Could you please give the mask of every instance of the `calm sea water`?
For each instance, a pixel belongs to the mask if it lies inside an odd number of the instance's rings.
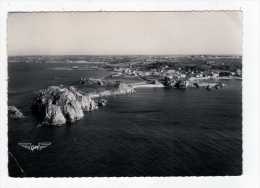
[[[192,176],[231,175],[240,175],[242,171],[242,116],[241,81],[234,80],[226,82],[228,86],[220,90],[214,90],[210,92],[204,89],[169,90],[160,88],[152,89],[138,89],[134,95],[126,95],[114,97],[110,97],[107,106],[91,113],[87,113],[85,117],[71,126],[57,127],[43,127],[37,128],[37,122],[31,114],[30,106],[34,92],[47,86],[63,84],[67,85],[74,84],[83,76],[99,77],[106,74],[106,70],[76,70],[64,69],[64,67],[70,68],[73,64],[40,64],[10,63],[8,67],[9,73],[8,104],[18,106],[27,118],[20,120],[9,120],[9,149],[24,170],[26,174],[19,173],[17,166],[11,157],[9,164],[9,172],[11,176],[32,176],[36,177],[65,176],[79,177],[84,176]],[[35,143],[46,141],[53,143],[49,147],[40,151],[31,152],[17,145],[20,142],[30,142]]]

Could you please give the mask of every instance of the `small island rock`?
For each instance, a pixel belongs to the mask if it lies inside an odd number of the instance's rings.
[[[17,108],[14,106],[8,106],[8,114],[10,118],[15,119],[20,119],[25,117],[21,111]]]
[[[32,109],[39,117],[43,122],[50,125],[54,125],[58,126],[63,125],[66,123],[71,123],[76,121],[84,117],[84,111],[90,111],[94,110],[98,108],[98,106],[94,100],[90,98],[90,96],[82,94],[82,93],[72,86],[67,88],[60,86],[51,86],[46,89],[40,90],[35,97],[33,101]]]

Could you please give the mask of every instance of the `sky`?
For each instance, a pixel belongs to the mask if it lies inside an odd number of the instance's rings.
[[[9,13],[8,18],[8,29],[7,33],[8,51],[8,55],[108,55],[169,55],[206,54],[241,55],[242,51],[242,13],[238,11],[198,11],[194,12],[55,12],[13,13]]]

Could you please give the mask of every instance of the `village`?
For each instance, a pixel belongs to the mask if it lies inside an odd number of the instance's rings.
[[[175,88],[182,89],[190,87],[197,87],[195,88],[204,87],[207,89],[215,88],[218,89],[224,86],[223,80],[237,79],[240,80],[242,79],[242,73],[241,69],[237,69],[233,71],[227,70],[219,70],[215,69],[204,70],[200,70],[197,68],[178,67],[177,69],[172,68],[167,65],[160,66],[157,68],[152,68],[150,69],[144,66],[140,67],[134,67],[130,65],[127,67],[117,67],[113,69],[113,73],[111,74],[111,78],[126,79],[134,79],[138,78],[143,80],[145,82],[135,83],[139,87],[153,87],[150,85],[154,85],[154,87],[160,87]]]

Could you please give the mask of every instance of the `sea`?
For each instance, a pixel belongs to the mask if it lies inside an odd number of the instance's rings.
[[[8,119],[9,175],[13,177],[126,177],[153,176],[223,176],[228,175],[237,176],[242,174],[242,80],[231,80],[225,81],[226,85],[223,89],[209,91],[205,89],[190,88],[183,90],[159,88],[138,88],[135,94],[109,97],[107,106],[85,114],[84,118],[71,125],[60,127],[37,126],[39,123],[32,114],[31,107],[33,97],[37,91],[52,85],[73,85],[77,87],[79,79],[83,76],[98,78],[108,73],[106,69],[88,69],[87,64],[73,63],[28,63],[14,62],[8,64],[8,105],[14,105],[22,111],[26,118],[17,120]],[[40,142],[48,142],[52,143],[46,149],[30,151],[18,145],[25,142],[36,145]],[[71,66],[78,66],[84,68],[72,69]]]

